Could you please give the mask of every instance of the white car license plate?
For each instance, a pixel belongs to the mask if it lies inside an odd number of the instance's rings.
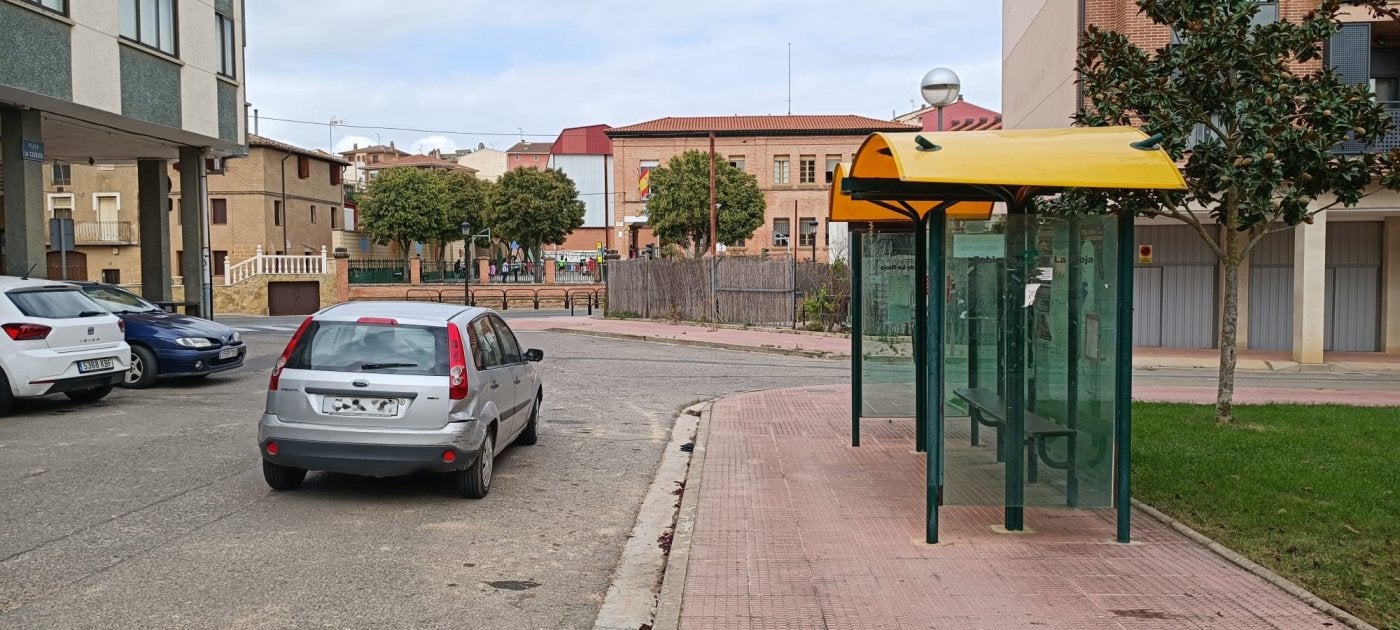
[[[322,412],[333,415],[374,416],[397,416],[399,408],[399,399],[385,398],[329,397],[323,399]]]
[[[111,370],[114,366],[114,360],[111,358],[105,358],[101,359],[97,359],[80,361],[78,365],[80,373],[84,373]]]
[[[221,360],[235,357],[238,353],[238,348],[227,348],[220,351],[218,358]]]

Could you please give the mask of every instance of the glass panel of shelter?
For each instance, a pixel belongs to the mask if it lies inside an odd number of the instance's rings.
[[[1116,303],[1116,225],[1113,217],[1061,217],[1021,214],[995,216],[989,221],[950,221],[941,249],[946,257],[942,290],[933,289],[930,299],[946,298],[945,319],[929,326],[944,326],[944,364],[933,368],[934,378],[944,377],[943,503],[953,505],[1105,508],[1112,506]],[[863,315],[862,416],[868,418],[910,418],[914,415],[913,304],[913,232],[906,226],[887,226],[905,231],[855,231],[852,238],[861,238],[862,308]],[[1019,436],[1011,436],[1008,404],[1017,398],[1025,406]],[[879,431],[880,423],[866,423],[864,431]],[[1020,383],[1019,397],[1007,389]],[[1022,482],[1007,484],[1008,477]]]

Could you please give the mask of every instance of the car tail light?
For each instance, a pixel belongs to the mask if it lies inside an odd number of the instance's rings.
[[[456,458],[456,453],[452,450],[444,450],[441,456],[442,461],[449,464],[455,462]]]
[[[371,324],[397,326],[398,323],[396,319],[379,317],[362,317],[357,320],[357,323],[366,324]]]
[[[275,391],[278,387],[280,376],[292,353],[306,329],[308,328],[313,318],[308,317],[299,327],[290,340],[272,370],[269,382],[269,391]]]
[[[17,341],[40,340],[45,339],[51,331],[51,327],[37,324],[21,323],[3,324],[3,329],[8,336],[13,340]]]
[[[449,397],[453,400],[461,400],[467,397],[469,385],[466,370],[466,353],[459,327],[455,324],[449,322],[448,327],[449,366]]]
[[[271,456],[277,455],[279,451],[279,447],[275,441],[268,441],[265,447],[266,453]]]
[[[124,320],[118,319],[117,324],[120,332],[125,333],[126,327]]]

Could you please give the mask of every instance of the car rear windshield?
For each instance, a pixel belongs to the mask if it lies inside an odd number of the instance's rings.
[[[446,376],[449,369],[446,327],[438,327],[351,322],[313,321],[302,335],[288,359],[287,368],[291,369],[388,374]]]
[[[29,317],[56,319],[63,319],[103,315],[108,312],[77,289],[28,289],[9,291],[7,296],[20,312]]]

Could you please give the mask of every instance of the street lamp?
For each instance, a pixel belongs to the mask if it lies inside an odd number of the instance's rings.
[[[924,76],[921,82],[921,90],[922,96],[926,102],[937,109],[937,131],[943,131],[943,108],[956,102],[960,93],[960,81],[958,76],[950,69],[939,67],[931,70]]]
[[[472,236],[472,224],[468,221],[463,221],[460,225],[461,232],[465,239],[469,242],[468,246],[472,255],[468,261],[464,261],[463,269],[464,275],[464,305],[469,305],[470,301],[470,288],[471,264],[475,264],[474,247],[475,240]]]
[[[815,219],[811,219],[808,223],[811,228],[811,233],[812,261],[816,263],[817,233],[818,235],[819,222]]]

